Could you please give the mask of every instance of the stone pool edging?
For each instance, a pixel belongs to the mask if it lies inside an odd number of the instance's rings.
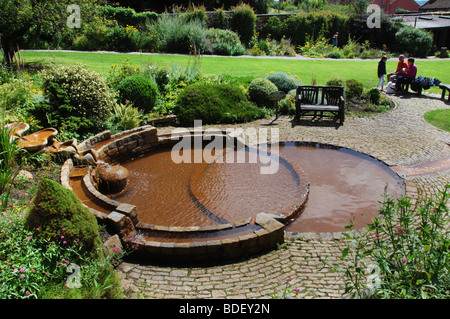
[[[171,227],[139,223],[136,206],[130,204],[122,203],[111,199],[101,193],[93,186],[90,167],[87,173],[83,178],[83,184],[91,195],[98,201],[109,207],[111,212],[107,214],[88,207],[91,212],[100,220],[104,222],[120,235],[122,241],[132,240],[138,247],[134,254],[147,258],[156,257],[160,260],[175,260],[204,261],[234,259],[263,252],[273,248],[284,242],[284,225],[268,214],[262,212],[253,218],[249,218],[230,223],[215,226],[195,227]],[[110,131],[99,133],[80,144],[79,149],[83,153],[85,161],[102,161],[110,163],[118,163],[120,159],[137,157],[154,148],[174,144],[179,140],[166,136],[159,136],[155,127],[149,125],[111,135]],[[144,229],[175,233],[208,232],[244,227],[252,224],[260,227],[249,234],[241,234],[235,237],[217,240],[194,241],[187,243],[175,243],[152,241],[148,241],[136,236],[139,229]],[[75,163],[69,158],[63,165],[61,171],[61,184],[66,188],[72,190],[70,183],[70,175]],[[96,149],[95,146],[107,140],[112,140]]]
[[[106,222],[121,236],[122,240],[129,240],[133,235],[133,242],[139,244],[136,254],[148,258],[156,257],[161,260],[173,260],[206,261],[230,259],[234,259],[263,252],[273,248],[290,238],[297,238],[327,240],[344,238],[343,234],[358,231],[364,231],[364,229],[330,233],[303,233],[289,232],[284,230],[285,225],[276,220],[272,214],[260,213],[254,218],[244,219],[233,223],[204,227],[171,227],[139,223],[136,206],[112,200],[102,194],[93,186],[89,173],[83,177],[84,185],[95,198],[111,207],[111,214],[106,214],[91,208],[88,209],[99,219]],[[123,154],[130,158],[139,156],[156,147],[174,144],[179,141],[167,135],[157,135],[157,129],[152,126],[148,125],[114,135],[107,131],[103,132],[83,142],[80,149],[86,152],[108,139],[112,141],[97,149],[94,154],[96,160],[103,160],[114,163],[118,162]],[[185,233],[194,232],[206,232],[243,227],[253,222],[262,228],[248,234],[226,239],[198,241],[182,243],[147,241],[135,236],[136,228],[140,228],[165,232]],[[69,181],[74,164],[72,159],[68,159],[61,168],[61,184],[66,188],[71,189]],[[397,174],[405,182],[405,195],[415,203],[418,196],[417,187],[413,181],[404,179],[404,177]],[[280,143],[297,143],[303,145],[319,145],[334,148],[347,148],[342,146],[309,141],[280,141]],[[362,154],[369,156],[383,163],[389,167],[395,165],[384,158],[378,158],[366,153],[356,150]],[[220,130],[221,134],[227,133]]]

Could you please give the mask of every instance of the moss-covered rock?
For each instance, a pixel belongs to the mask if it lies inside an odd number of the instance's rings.
[[[97,220],[87,207],[83,206],[81,200],[77,197],[73,191],[66,189],[61,185],[54,181],[47,179],[43,179],[39,182],[37,192],[27,213],[25,226],[28,228],[35,231],[35,236],[44,239],[53,240],[62,244],[72,245],[76,240],[89,252],[101,247],[101,241],[99,235]]]

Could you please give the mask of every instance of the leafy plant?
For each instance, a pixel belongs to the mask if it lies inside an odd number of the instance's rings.
[[[362,83],[354,79],[350,79],[345,82],[345,91],[346,97],[351,98],[355,98],[353,97],[360,98],[363,93],[364,87]]]
[[[30,111],[36,118],[40,120],[43,126],[52,127],[57,129],[64,128],[81,136],[98,132],[104,128],[104,123],[110,112],[114,103],[114,96],[99,73],[88,70],[79,65],[73,65],[71,66],[54,66],[42,72],[43,85],[44,95],[46,100],[37,105],[35,109]]]
[[[111,116],[108,120],[108,125],[111,131],[115,132],[120,131],[132,129],[140,126],[144,121],[144,116],[142,112],[140,112],[138,108],[134,107],[132,103],[128,101],[124,103],[118,103],[113,106],[113,112]]]
[[[345,292],[353,297],[370,298],[400,298],[404,299],[415,298],[431,299],[449,298],[450,294],[450,240],[448,227],[449,217],[447,203],[449,185],[436,196],[427,200],[415,210],[409,198],[403,197],[397,200],[389,198],[385,195],[385,199],[380,210],[380,216],[374,219],[367,227],[367,231],[362,232],[346,233],[346,246],[342,251],[342,258],[345,262],[345,267],[336,267],[345,275]],[[352,223],[347,229],[352,229]]]
[[[83,249],[78,242],[70,243],[64,243],[63,239],[55,240],[47,240],[39,236],[40,228],[32,229],[25,228],[25,206],[16,206],[3,211],[0,215],[0,268],[1,277],[0,299],[33,299],[40,298],[44,299],[95,298],[123,298],[120,286],[120,279],[112,266],[115,261],[123,257],[128,251],[122,250],[115,255],[109,255],[100,254],[98,250],[93,253],[85,253]],[[71,287],[70,274],[79,276],[79,288]],[[79,266],[77,274],[69,268]],[[59,229],[60,234],[64,234],[64,230]]]

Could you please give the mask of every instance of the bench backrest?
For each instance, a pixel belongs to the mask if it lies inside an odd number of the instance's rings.
[[[297,99],[300,95],[301,97],[300,103],[304,104],[315,105],[321,104],[322,105],[340,105],[341,101],[341,96],[344,97],[344,87],[340,86],[297,86]]]

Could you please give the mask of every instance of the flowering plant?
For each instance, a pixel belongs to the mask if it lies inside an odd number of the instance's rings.
[[[414,209],[410,199],[403,197],[395,201],[386,197],[380,210],[380,215],[369,224],[365,232],[354,232],[352,236],[346,232],[347,242],[346,247],[342,251],[342,259],[346,261],[346,267],[335,267],[344,273],[346,279],[345,292],[351,294],[351,297],[382,298],[450,298],[450,239],[448,227],[449,217],[447,203],[449,195],[447,192],[450,187],[448,184],[439,196],[426,201],[421,207]],[[350,224],[349,229],[354,226]]]

